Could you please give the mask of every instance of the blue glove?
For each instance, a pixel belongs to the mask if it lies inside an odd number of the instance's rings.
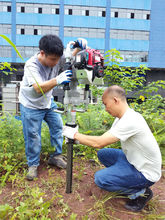
[[[55,78],[57,79],[56,80],[58,85],[61,84],[65,84],[70,82],[71,81],[72,71],[71,70],[67,70],[63,72]]]
[[[86,49],[87,45],[87,40],[82,38],[78,38],[75,42],[75,45],[74,43],[73,48],[81,48],[82,50]]]

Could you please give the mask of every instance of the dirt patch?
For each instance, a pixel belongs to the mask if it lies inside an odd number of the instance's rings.
[[[72,193],[68,194],[66,192],[65,186],[66,178],[66,171],[58,169],[54,167],[49,167],[46,162],[42,162],[39,168],[38,173],[38,177],[35,181],[29,182],[24,179],[22,180],[21,185],[15,185],[13,189],[12,183],[8,183],[1,191],[0,198],[0,204],[4,204],[7,203],[15,206],[15,201],[14,199],[15,195],[22,191],[23,193],[27,185],[30,188],[38,186],[44,193],[47,199],[51,199],[53,195],[58,192],[61,196],[62,200],[63,209],[65,208],[67,209],[66,214],[62,216],[61,219],[70,219],[70,215],[74,213],[77,219],[120,219],[124,220],[133,219],[159,219],[155,216],[161,215],[161,216],[165,215],[165,178],[163,177],[155,184],[151,187],[153,191],[154,195],[153,199],[147,205],[142,212],[137,213],[129,212],[123,207],[126,201],[126,198],[113,198],[115,197],[112,193],[102,190],[95,185],[94,180],[94,173],[101,168],[88,161],[85,161],[81,158],[74,160],[73,173],[73,180]],[[51,209],[50,215],[51,219],[60,219],[60,217],[55,218],[54,213],[61,212],[61,208],[56,199]]]

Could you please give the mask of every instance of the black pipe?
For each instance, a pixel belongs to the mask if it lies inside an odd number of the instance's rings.
[[[67,168],[66,173],[67,171],[66,176],[66,193],[71,193],[72,191],[72,176],[73,160],[73,146],[74,140],[69,139],[68,145],[67,148]]]
[[[73,161],[73,148],[74,140],[70,139],[68,139],[67,154],[67,162],[66,177],[66,193],[71,193],[72,191],[72,177]],[[78,125],[76,124],[72,124],[66,123],[66,126],[69,126],[74,128]]]

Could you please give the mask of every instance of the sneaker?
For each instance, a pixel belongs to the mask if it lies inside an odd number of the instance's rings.
[[[65,161],[63,156],[61,155],[56,155],[58,156],[50,157],[48,160],[48,164],[54,166],[55,166],[62,169],[66,169],[67,165],[66,161]]]
[[[29,166],[28,172],[26,177],[28,181],[29,180],[32,181],[33,179],[37,177],[37,166],[31,166],[30,168]]]
[[[148,201],[153,197],[153,193],[151,189],[150,188],[146,188],[146,190],[144,194],[145,195],[142,195],[136,198],[137,199],[130,200],[125,204],[125,208],[131,211],[137,211],[137,212],[142,210],[145,206]]]

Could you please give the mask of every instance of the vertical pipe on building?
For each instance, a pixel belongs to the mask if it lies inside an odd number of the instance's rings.
[[[110,15],[111,1],[112,0],[106,0],[106,22],[105,37],[105,51],[106,51],[110,49],[110,17],[111,19]]]
[[[64,0],[60,0],[60,13],[59,17],[60,15],[59,20],[59,35],[60,39],[64,42]]]
[[[12,42],[16,45],[16,0],[12,0],[11,3],[11,38]],[[12,62],[16,62],[16,52],[12,46]]]

